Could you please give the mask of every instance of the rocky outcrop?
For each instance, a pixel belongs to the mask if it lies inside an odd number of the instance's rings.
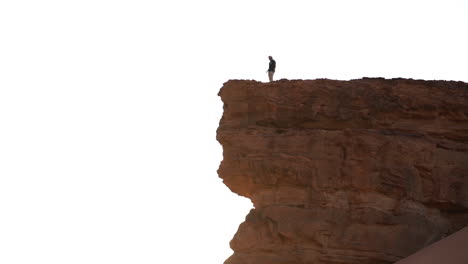
[[[428,81],[397,79],[368,78],[350,81],[320,80],[282,80],[270,83],[236,80],[226,82],[219,93],[224,104],[224,113],[217,132],[217,139],[222,144],[224,158],[218,171],[225,184],[235,193],[250,198],[254,206],[230,243],[234,253],[225,264],[297,264],[301,263],[328,264],[373,264],[394,263],[468,225],[468,85],[462,82]]]

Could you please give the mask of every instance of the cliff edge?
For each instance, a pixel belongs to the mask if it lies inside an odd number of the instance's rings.
[[[216,137],[223,147],[223,160],[217,173],[234,193],[250,198],[254,206],[229,244],[235,253],[224,263],[229,264],[376,264],[393,263],[459,230],[468,225],[468,83],[401,79],[366,78],[352,81],[321,80],[282,80],[270,83],[240,80],[232,80],[225,83],[219,93],[224,105],[224,111]]]

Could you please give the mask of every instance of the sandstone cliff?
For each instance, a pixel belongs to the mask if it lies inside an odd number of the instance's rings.
[[[294,81],[282,80],[271,83],[235,80],[226,82],[219,93],[224,104],[224,113],[217,132],[217,139],[222,144],[224,158],[217,173],[233,192],[251,199],[255,208],[249,213],[230,243],[234,253],[225,264],[297,264],[301,263],[328,264],[372,264],[393,263],[468,225],[468,84],[460,82],[426,81],[399,79],[366,79],[348,81],[320,80]]]

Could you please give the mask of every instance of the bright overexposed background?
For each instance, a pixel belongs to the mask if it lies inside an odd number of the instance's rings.
[[[200,1],[87,0],[64,1],[0,0],[0,263],[94,264],[147,263],[221,263],[232,253],[228,243],[252,206],[250,201],[231,192],[218,177],[216,171],[222,158],[222,148],[215,139],[217,126],[222,113],[222,104],[216,93],[228,79],[252,79],[266,82],[269,54],[277,61],[276,79],[306,79],[325,78],[346,80],[364,77],[372,77],[452,80],[468,82],[468,0],[398,0],[386,1],[366,0],[276,1],[272,0]]]

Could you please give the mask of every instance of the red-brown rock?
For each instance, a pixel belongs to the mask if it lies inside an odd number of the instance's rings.
[[[254,207],[230,243],[234,253],[225,264],[297,264],[301,263],[328,264],[370,264],[393,263],[464,227],[468,222],[468,84],[460,82],[408,80],[404,79],[366,79],[350,81],[319,80],[295,81],[282,80],[271,83],[238,80],[225,83],[219,94],[224,104],[224,113],[218,129],[217,139],[222,145],[224,158],[217,173],[233,192],[251,199]]]

